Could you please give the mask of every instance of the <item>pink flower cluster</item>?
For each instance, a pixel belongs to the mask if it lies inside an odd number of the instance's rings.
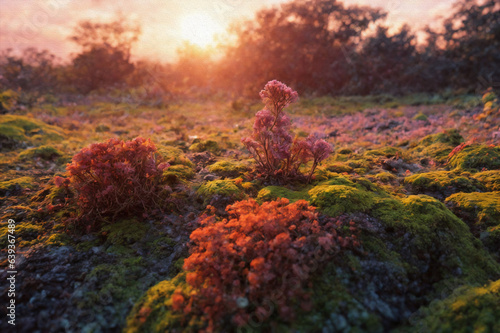
[[[264,89],[260,92],[260,96],[266,105],[264,109],[258,112],[253,127],[253,133],[251,137],[242,138],[242,142],[255,158],[259,169],[269,177],[289,177],[299,175],[299,167],[312,159],[314,163],[308,176],[310,180],[318,164],[329,156],[332,151],[331,146],[325,141],[314,136],[310,136],[305,140],[293,139],[291,133],[291,120],[283,111],[285,107],[298,99],[298,93],[279,81],[274,80],[267,83]]]

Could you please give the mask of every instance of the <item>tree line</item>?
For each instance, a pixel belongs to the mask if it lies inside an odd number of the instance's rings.
[[[0,56],[0,90],[10,89],[43,93],[69,93],[86,94],[96,91],[106,91],[111,88],[130,89],[141,87],[150,93],[160,95],[186,95],[192,93],[209,95],[222,91],[233,94],[254,96],[267,81],[274,79],[286,82],[302,94],[333,95],[400,94],[419,92],[437,92],[451,89],[469,92],[493,86],[499,89],[500,77],[500,3],[496,0],[459,0],[453,5],[453,10],[437,29],[426,28],[421,32],[425,37],[425,41],[417,42],[417,32],[405,24],[397,31],[391,32],[385,21],[387,14],[382,9],[365,6],[347,6],[339,0],[294,0],[281,5],[260,10],[253,19],[231,26],[228,31],[230,43],[221,43],[218,48],[222,55],[214,60],[206,50],[187,44],[178,50],[178,62],[165,64],[131,60],[133,46],[140,36],[140,27],[122,18],[113,22],[105,23],[84,21],[75,28],[70,38],[82,48],[67,65],[56,64],[50,52],[28,49],[19,57],[6,50]]]

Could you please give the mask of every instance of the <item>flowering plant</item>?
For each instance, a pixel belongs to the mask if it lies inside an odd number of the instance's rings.
[[[146,213],[149,208],[158,204],[159,194],[164,188],[161,183],[163,171],[168,167],[168,163],[162,163],[158,158],[155,145],[149,140],[139,137],[133,140],[124,142],[118,139],[111,139],[105,142],[92,144],[88,147],[84,148],[72,158],[72,162],[68,164],[67,169],[69,176],[69,183],[60,179],[56,179],[56,183],[66,187],[70,186],[78,193],[77,202],[80,209],[80,217],[92,222],[86,226],[91,229],[97,221],[107,217],[113,219],[122,214]]]
[[[284,111],[285,107],[298,100],[297,92],[277,80],[268,82],[259,94],[265,104],[265,108],[257,113],[253,128],[253,133],[251,137],[242,138],[242,142],[254,157],[260,170],[269,177],[291,177],[300,175],[299,169],[300,165],[313,159],[313,164],[307,179],[311,179],[315,169],[320,162],[327,158],[332,151],[331,146],[325,141],[314,136],[310,136],[305,140],[293,139],[291,133],[291,121]]]

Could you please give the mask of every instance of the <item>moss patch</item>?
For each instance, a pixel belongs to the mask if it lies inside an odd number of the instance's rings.
[[[464,286],[454,291],[452,295],[445,299],[433,302],[430,306],[419,311],[419,318],[409,331],[415,332],[499,332],[500,330],[500,296],[500,279],[480,287]]]
[[[500,147],[493,147],[478,145],[468,146],[450,158],[448,162],[449,167],[454,168],[459,168],[463,170],[479,171],[483,171],[483,169],[490,170],[495,170],[500,169]]]
[[[402,199],[390,198],[376,198],[371,214],[383,223],[387,231],[395,235],[394,242],[396,251],[404,255],[406,261],[413,265],[420,271],[426,274],[426,279],[433,283],[450,279],[456,282],[457,269],[459,269],[462,281],[469,281],[473,283],[484,283],[491,275],[500,274],[500,268],[484,249],[479,241],[474,238],[467,225],[446,208],[444,204],[433,198],[425,195],[412,195]],[[422,264],[423,260],[426,264]]]
[[[5,195],[8,193],[13,193],[18,192],[26,188],[28,188],[32,189],[35,187],[34,180],[32,177],[26,176],[24,177],[16,178],[11,180],[0,182],[0,195]]]
[[[404,181],[414,193],[421,193],[438,192],[441,194],[448,193],[447,195],[458,192],[472,192],[485,189],[477,180],[467,177],[467,174],[462,174],[461,172],[453,171],[435,171],[433,172],[421,173],[406,177]]]
[[[185,281],[185,273],[181,273],[171,280],[161,282],[150,288],[140,299],[134,306],[126,320],[126,325],[123,331],[124,333],[147,332],[177,332],[175,331],[195,332],[199,331],[207,325],[198,318],[188,318],[181,312],[176,312],[172,311],[172,295],[177,290],[181,290],[184,294],[188,294],[192,291],[190,287]]]
[[[242,200],[245,196],[244,191],[235,184],[234,180],[213,180],[215,181],[210,181],[201,185],[197,192],[201,196],[203,197],[205,203],[208,203],[217,196],[225,197],[236,200]]]
[[[19,154],[19,158],[22,160],[27,160],[35,158],[40,158],[46,160],[52,160],[59,157],[63,156],[63,153],[57,149],[51,146],[45,145],[38,147],[29,149],[24,151]]]
[[[185,165],[191,167],[193,166],[193,163],[187,158],[182,150],[178,148],[170,146],[161,146],[161,145],[157,147],[158,154],[159,153],[171,166],[179,164]]]
[[[371,194],[367,192],[350,186],[342,185],[320,185],[311,189],[308,193],[311,199],[312,204],[319,207],[324,213],[331,216],[335,216],[343,213],[354,212],[361,212],[369,210],[373,204],[373,199]]]
[[[212,140],[202,140],[196,139],[193,143],[189,148],[190,151],[195,152],[199,152],[208,151],[213,153],[216,154],[220,151],[219,145],[216,141]]]
[[[149,230],[149,226],[134,219],[128,220],[123,220],[113,224],[102,227],[102,231],[107,235],[107,243],[114,245],[129,245],[139,241],[146,235],[148,230]]]
[[[163,180],[168,183],[172,184],[188,180],[194,177],[195,173],[193,169],[189,166],[180,164],[178,165],[173,165],[167,168],[163,173]]]
[[[459,193],[452,195],[446,199],[446,202],[457,215],[464,216],[468,215],[470,217],[465,220],[474,221],[477,225],[492,226],[500,225],[500,192],[496,192],[476,193]]]
[[[42,145],[52,141],[60,141],[64,139],[64,134],[63,130],[55,126],[49,125],[39,120],[25,116],[13,115],[2,115],[0,118],[0,125],[9,135],[8,137],[12,140],[17,141],[21,141],[36,145]],[[23,134],[24,138],[20,135]]]
[[[277,186],[269,186],[264,188],[259,191],[256,199],[258,202],[269,201],[275,200],[279,198],[287,198],[292,203],[296,201],[301,199],[308,200],[309,198],[307,191],[294,191],[289,189],[285,187]]]
[[[477,173],[473,175],[473,178],[477,180],[483,184],[487,190],[492,191],[500,191],[500,170],[489,170],[491,171],[486,171]]]
[[[429,135],[425,137],[417,143],[410,145],[411,151],[422,157],[430,157],[441,163],[446,162],[449,154],[453,149],[455,147],[465,140],[463,138],[457,130],[453,129],[451,130],[447,130],[441,133]]]
[[[229,161],[225,160],[223,161],[219,161],[209,166],[208,165],[208,170],[213,173],[217,174],[223,177],[236,177],[249,170],[248,166],[244,163],[239,161]]]

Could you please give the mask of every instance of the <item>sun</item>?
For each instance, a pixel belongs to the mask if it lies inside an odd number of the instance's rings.
[[[181,23],[181,37],[186,40],[201,47],[205,47],[212,43],[214,39],[215,34],[222,32],[223,30],[222,26],[215,21],[213,19],[210,15],[201,13],[193,13],[187,15],[182,18]]]

